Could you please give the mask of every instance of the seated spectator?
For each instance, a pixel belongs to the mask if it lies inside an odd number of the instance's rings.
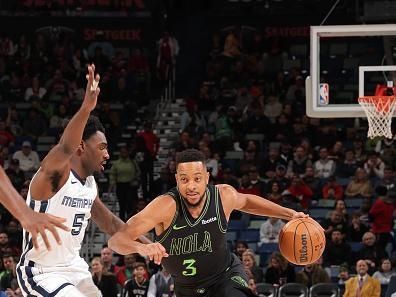
[[[337,176],[341,178],[348,178],[354,175],[358,167],[358,163],[355,158],[353,150],[346,150],[344,160],[340,160],[337,164],[336,175]]]
[[[24,135],[36,140],[38,137],[43,136],[47,133],[47,123],[44,116],[43,115],[40,111],[35,108],[31,108],[28,113],[24,118],[23,123],[23,131]]]
[[[174,282],[172,277],[166,269],[162,267],[163,268],[153,275],[150,279],[147,297],[168,296],[173,296],[174,292]]]
[[[262,282],[263,278],[263,270],[256,264],[255,255],[251,250],[246,250],[242,255],[242,262],[244,266],[245,271],[249,279],[250,278],[254,278],[255,282],[258,283]]]
[[[260,192],[260,196],[263,196],[265,192],[266,184],[265,182],[261,180],[258,170],[256,166],[251,166],[249,169],[249,177],[251,185],[255,188]]]
[[[121,267],[116,274],[117,283],[122,287],[124,286],[125,282],[133,277],[133,272],[134,268],[133,266],[136,261],[136,259],[135,254],[129,254],[124,256],[124,262],[125,266]]]
[[[290,265],[284,257],[278,252],[274,252],[270,257],[268,266],[267,270],[265,274],[265,282],[276,286],[280,286],[286,283],[295,282],[296,277],[294,267]]]
[[[342,218],[343,222],[348,223],[349,221],[348,217],[349,217],[346,204],[344,200],[337,200],[334,205],[334,206],[333,210],[329,211],[327,217],[331,217],[333,211],[337,211],[338,213],[342,214]]]
[[[261,245],[264,243],[278,243],[279,238],[279,234],[281,230],[285,224],[282,220],[278,219],[279,218],[270,217],[261,225],[260,230],[260,242],[257,244]]]
[[[26,89],[24,97],[25,101],[29,101],[33,98],[31,97],[42,99],[45,95],[47,92],[47,91],[44,87],[40,86],[40,80],[38,76],[34,76],[36,77],[33,77],[31,86]]]
[[[5,270],[4,271],[1,275],[0,278],[0,289],[4,291],[10,290],[14,291],[15,289],[14,285],[17,281],[16,270],[16,262],[13,256],[8,254],[6,254],[2,256],[3,265]]]
[[[327,273],[319,264],[315,263],[312,264],[306,265],[305,265],[301,271],[296,273],[296,282],[304,285],[308,287],[308,288],[318,283],[329,283],[330,281],[329,275]]]
[[[6,122],[4,120],[0,119],[0,145],[3,146],[9,146],[14,144],[15,140],[15,136],[11,133],[10,129],[6,126]]]
[[[335,173],[336,167],[336,165],[334,161],[328,158],[328,152],[327,148],[323,147],[319,150],[319,155],[320,159],[315,162],[313,167],[315,172],[315,176],[321,179],[326,179],[328,178]]]
[[[396,188],[396,176],[394,170],[393,171],[392,167],[386,166],[384,170],[384,176],[380,181],[379,179],[378,184],[384,186],[389,190],[395,190]]]
[[[337,229],[333,229],[330,234],[330,240],[327,240],[325,249],[323,255],[323,259],[324,267],[329,267],[332,265],[340,265],[344,264],[349,265],[352,257],[351,249],[350,245],[344,242],[345,233],[342,233],[342,231]]]
[[[101,251],[101,260],[103,264],[106,271],[116,274],[120,268],[120,267],[117,266],[113,264],[113,251],[109,248],[106,246],[104,246]]]
[[[265,195],[266,199],[267,199],[275,203],[280,204],[282,199],[282,197],[279,184],[275,181],[271,181],[273,182],[270,182],[270,192]]]
[[[248,244],[244,241],[237,241],[235,245],[235,252],[234,250],[235,256],[236,254],[241,261],[242,261],[242,256],[244,252],[248,249]]]
[[[309,207],[313,193],[311,189],[304,182],[298,175],[294,175],[291,181],[291,185],[289,186],[287,190],[295,197],[299,200],[302,208],[306,210]]]
[[[391,277],[396,275],[396,272],[392,270],[392,263],[390,259],[389,258],[385,258],[380,260],[380,267],[378,271],[377,271],[373,274],[373,278],[378,279],[382,286],[383,285],[388,285]]]
[[[339,212],[340,211],[333,210],[331,213],[330,218],[325,219],[323,223],[322,224],[323,229],[324,227],[326,237],[329,239],[333,230],[337,230],[341,231],[343,235],[347,234],[348,228],[347,222],[344,219],[343,213]]]
[[[218,180],[217,179],[217,183],[222,184],[227,184],[232,186],[237,189],[240,186],[237,178],[233,173],[231,168],[225,168],[222,172],[222,174]]]
[[[361,259],[365,260],[369,266],[368,267],[369,271],[372,273],[378,268],[380,263],[380,259],[386,258],[387,256],[384,250],[384,247],[379,246],[376,240],[375,234],[369,231],[364,234],[362,238],[362,242],[363,246],[361,248],[357,253],[358,258]]]
[[[12,159],[10,163],[8,168],[5,171],[10,180],[15,188],[16,188],[19,192],[22,187],[25,181],[25,175],[23,171],[20,168],[18,159]]]
[[[396,189],[392,191],[388,191],[385,186],[377,186],[376,191],[378,197],[372,206],[369,212],[369,216],[371,220],[371,227],[372,231],[376,236],[378,245],[385,249],[388,244],[389,243],[393,242],[393,238],[391,234],[393,227],[394,202],[394,198],[396,198]]]
[[[286,189],[289,184],[289,180],[290,179],[286,178],[286,167],[282,164],[280,164],[276,166],[275,173],[274,177],[269,181],[272,182],[277,182],[279,186],[281,192],[282,192]]]
[[[315,175],[313,167],[307,166],[305,170],[305,172],[302,179],[307,186],[309,186],[313,193],[313,197],[314,199],[318,199],[321,195],[320,186],[321,183],[319,178],[315,177]]]
[[[298,146],[295,150],[293,159],[289,161],[288,165],[287,174],[289,176],[293,176],[293,174],[297,174],[301,176],[305,174],[307,166],[308,167],[312,167],[312,162],[309,158],[304,147],[302,146]]]
[[[254,278],[249,278],[248,283],[249,288],[255,296],[260,296],[257,290],[257,286],[255,281]]]
[[[364,140],[361,136],[357,136],[353,141],[353,152],[358,165],[359,166],[363,166],[363,165],[367,158],[367,154],[364,147]]]
[[[206,167],[212,179],[216,180],[219,170],[219,164],[217,160],[217,159],[214,158],[212,153],[209,147],[205,146],[202,151],[205,155],[206,159]]]
[[[337,284],[340,285],[345,285],[345,282],[350,278],[348,266],[346,265],[341,265],[339,271],[338,280]]]
[[[136,262],[134,265],[134,277],[126,282],[124,286],[124,296],[147,296],[147,294],[149,287],[149,281],[146,277],[147,273],[147,267],[145,263],[140,262]]]
[[[19,162],[20,169],[24,172],[26,178],[30,178],[37,171],[40,166],[40,159],[36,151],[32,150],[32,146],[30,142],[25,140],[22,144],[22,148],[14,153],[13,158],[14,159],[18,160]]]
[[[330,176],[325,185],[323,186],[322,191],[322,198],[324,199],[328,199],[339,200],[343,199],[343,188],[341,185],[337,184],[335,176]]]
[[[371,183],[370,182],[367,177],[367,175],[363,168],[358,168],[356,171],[354,176],[347,186],[345,193],[346,198],[350,199],[355,198],[369,198],[371,197],[373,192]]]
[[[237,190],[238,192],[246,194],[250,194],[254,195],[261,196],[261,194],[259,190],[252,185],[250,179],[249,175],[243,175],[241,178],[241,182],[240,186]]]
[[[261,176],[272,179],[275,178],[276,173],[276,169],[284,169],[286,175],[286,166],[283,161],[280,157],[278,148],[273,147],[269,149],[268,157],[264,160],[264,162],[262,166],[262,168],[264,175]],[[284,167],[278,167],[278,165],[282,165]]]
[[[368,154],[368,158],[366,162],[364,164],[364,170],[366,171],[367,175],[370,180],[375,181],[383,178],[385,165],[383,161],[379,158],[378,153],[374,151],[373,151]]]
[[[362,223],[361,218],[361,214],[358,212],[356,212],[352,214],[351,219],[351,223],[348,228],[348,241],[355,242],[361,242],[361,240],[364,234],[368,231],[369,231],[369,227]]]
[[[92,274],[93,282],[98,288],[101,292],[103,296],[110,297],[117,297],[118,291],[116,278],[114,274],[107,271],[102,261],[99,257],[94,257],[91,262]]]
[[[357,261],[356,266],[357,276],[350,278],[345,284],[345,291],[343,297],[357,297],[355,296],[364,297],[380,297],[381,293],[381,289],[380,282],[376,279],[372,278],[371,276],[367,274],[368,270],[368,264],[363,260],[361,259]]]

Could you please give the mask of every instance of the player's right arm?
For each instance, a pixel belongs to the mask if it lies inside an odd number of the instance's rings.
[[[160,243],[142,244],[137,241],[138,237],[145,234],[155,228],[157,234],[160,234],[169,227],[170,224],[176,211],[176,204],[172,197],[165,195],[158,197],[152,201],[141,211],[128,220],[128,222],[117,232],[109,239],[108,244],[109,247],[116,252],[124,255],[132,253],[138,253],[144,256],[147,256],[156,263],[160,264],[162,258],[168,256],[164,247]]]
[[[49,230],[53,235],[57,242],[61,243],[59,235],[55,227],[58,227],[68,232],[68,227],[64,225],[65,219],[46,214],[36,213],[27,206],[25,202],[12,185],[11,182],[4,171],[2,167],[0,167],[0,201],[21,224],[25,230],[31,233],[34,247],[38,249],[37,239],[37,235],[40,234],[45,242],[47,249],[51,249],[45,230]]]
[[[93,65],[88,66],[87,85],[83,102],[80,108],[67,125],[58,144],[53,148],[49,152],[42,162],[40,169],[34,178],[31,187],[32,196],[36,199],[47,199],[51,197],[51,195],[59,189],[54,189],[52,185],[48,188],[48,184],[52,180],[56,180],[59,188],[66,182],[70,168],[70,159],[81,143],[84,129],[91,112],[96,106],[97,100],[100,90],[99,88],[93,89],[91,88],[99,82],[99,75],[94,76],[95,66]]]

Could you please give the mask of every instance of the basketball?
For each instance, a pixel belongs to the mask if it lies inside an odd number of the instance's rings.
[[[279,235],[279,248],[281,253],[288,261],[297,265],[307,265],[317,261],[323,253],[326,241],[323,229],[321,227],[318,223],[311,218],[299,218],[290,221],[283,227]]]

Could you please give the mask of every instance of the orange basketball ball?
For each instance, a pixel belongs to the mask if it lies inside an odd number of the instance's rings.
[[[297,265],[307,265],[317,261],[323,253],[325,247],[326,241],[323,229],[321,227],[317,222],[310,218],[299,218],[290,221],[283,227],[279,235],[279,248],[281,253],[288,261]]]

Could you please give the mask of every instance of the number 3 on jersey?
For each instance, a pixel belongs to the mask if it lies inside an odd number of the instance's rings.
[[[83,226],[83,222],[85,218],[85,214],[76,214],[74,218],[73,224],[71,232],[72,235],[79,235]]]
[[[186,259],[183,261],[183,265],[186,266],[186,269],[181,273],[185,276],[192,276],[196,275],[197,271],[196,267],[194,265],[196,261],[193,259]]]

